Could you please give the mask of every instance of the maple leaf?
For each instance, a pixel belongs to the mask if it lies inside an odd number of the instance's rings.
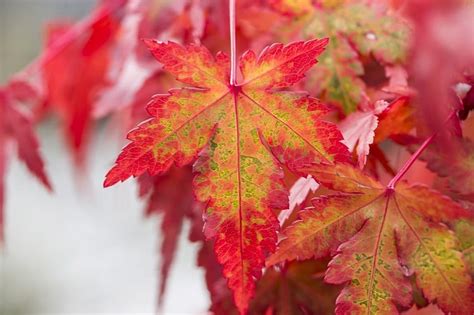
[[[331,45],[328,49],[325,56],[321,60],[319,71],[315,72],[308,80],[307,86],[311,86],[326,101],[339,107],[346,114],[353,112],[357,107],[359,103],[363,102],[368,99],[366,92],[366,85],[360,77],[364,74],[363,65],[358,58],[356,52],[352,49],[348,40],[340,35],[330,36]]]
[[[377,164],[380,163],[383,168],[390,174],[395,175],[395,174],[379,144],[385,140],[390,139],[402,145],[416,143],[419,141],[409,134],[414,127],[414,116],[413,109],[410,105],[409,97],[400,97],[389,104],[384,101],[378,101],[373,105],[363,111],[358,111],[351,114],[339,123],[339,127],[344,137],[344,142],[348,147],[350,151],[355,152],[361,169],[365,166],[366,162],[374,175],[378,178]]]
[[[215,256],[213,249],[213,241],[207,241],[202,233],[203,227],[202,212],[203,208],[202,204],[194,200],[192,188],[192,174],[190,165],[182,168],[172,167],[169,172],[163,175],[151,176],[147,174],[141,175],[138,179],[140,197],[146,199],[145,215],[162,215],[160,230],[163,238],[160,245],[161,259],[158,306],[162,305],[170,268],[173,262],[178,243],[178,239],[185,221],[190,222],[189,240],[199,246],[197,258],[197,265],[203,268],[205,272],[205,278],[212,302],[210,311],[217,314],[236,314],[237,310],[234,305],[231,292],[227,287],[226,282],[222,275],[222,269]]]
[[[216,255],[223,268],[223,273],[234,293],[236,305],[244,314],[255,287],[254,280],[260,276],[265,254],[274,250],[278,223],[272,209],[287,209],[287,193],[281,181],[282,172],[277,160],[295,167],[303,162],[332,162],[336,160],[348,160],[347,148],[339,142],[343,139],[335,125],[322,121],[320,117],[329,110],[315,99],[302,94],[278,91],[299,81],[313,64],[326,45],[327,39],[293,43],[288,45],[275,44],[265,49],[259,57],[250,50],[242,56],[240,66],[245,82],[237,86],[229,86],[229,58],[220,52],[215,59],[205,47],[196,45],[182,46],[172,42],[162,43],[151,40],[146,41],[153,54],[176,79],[193,87],[171,90],[168,94],[155,96],[146,109],[153,118],[143,123],[129,133],[128,138],[131,142],[123,150],[118,157],[115,165],[106,176],[104,186],[109,186],[133,176],[138,176],[147,171],[152,175],[162,174],[168,170],[172,164],[183,166],[195,160],[199,152],[206,146],[194,168],[198,175],[194,178],[196,198],[206,204],[207,223],[205,231],[208,238],[214,238]]]
[[[408,307],[412,301],[411,286],[406,274],[414,272],[418,286],[429,301],[434,302],[443,310],[455,314],[469,314],[473,308],[473,297],[470,289],[471,281],[461,254],[457,249],[457,238],[443,223],[472,215],[447,197],[422,185],[409,185],[402,181],[393,189],[387,188],[361,171],[348,165],[340,164],[335,166],[322,165],[311,167],[305,170],[321,183],[341,193],[314,199],[314,207],[301,212],[301,221],[295,223],[285,231],[286,239],[282,241],[277,252],[267,260],[269,265],[288,260],[325,257],[330,254],[336,254],[329,264],[324,280],[330,283],[346,285],[337,301],[336,314],[358,313],[381,314],[398,313],[397,306]]]
[[[368,99],[366,83],[362,79],[364,72],[364,66],[361,56],[369,58],[372,54],[377,61],[384,65],[398,64],[404,61],[407,48],[408,27],[400,19],[385,10],[377,10],[371,5],[362,1],[323,1],[317,6],[313,6],[310,0],[306,0],[304,5],[296,6],[293,0],[278,0],[276,8],[284,13],[299,16],[294,22],[284,26],[291,35],[297,28],[304,38],[327,36],[331,39],[325,53],[321,54],[320,62],[310,75],[306,83],[307,89],[316,93],[326,102],[336,105],[346,114],[355,111],[358,105]],[[299,10],[300,7],[313,9]]]
[[[366,111],[359,111],[351,114],[338,124],[344,138],[344,142],[348,147],[350,151],[356,151],[360,168],[362,169],[366,162],[370,147],[374,140],[375,132],[374,132],[378,125],[378,115],[386,109],[389,105],[386,101],[379,101],[374,104],[373,108]]]
[[[18,157],[26,165],[29,170],[51,192],[52,188],[44,170],[44,164],[39,152],[39,144],[34,131],[32,120],[18,108],[14,106],[17,101],[25,95],[25,91],[29,94],[34,93],[26,83],[16,82],[17,83],[0,89],[0,242],[3,241],[3,224],[4,188],[4,180],[7,163],[7,145],[13,142],[16,146]]]
[[[222,267],[219,263],[214,252],[214,242],[212,241],[206,240],[202,232],[203,224],[201,215],[193,217],[189,239],[193,242],[200,244],[200,248],[197,257],[197,265],[205,270],[205,279],[208,290],[210,294],[211,304],[208,310],[214,314],[224,314],[233,315],[239,313],[235,305],[232,293],[228,287],[226,280],[223,276],[222,271]]]

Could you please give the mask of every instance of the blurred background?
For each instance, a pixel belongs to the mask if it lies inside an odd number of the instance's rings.
[[[157,250],[160,238],[155,217],[146,220],[142,215],[144,206],[136,196],[135,183],[131,181],[103,190],[102,184],[104,176],[122,146],[115,137],[106,137],[108,127],[102,125],[91,141],[87,176],[78,184],[71,156],[65,148],[64,140],[57,131],[59,122],[50,118],[38,126],[41,149],[55,192],[49,194],[15,157],[9,160],[6,182],[6,201],[5,214],[7,243],[0,256],[0,315],[43,314],[152,314],[156,309],[159,256]],[[96,1],[92,0],[0,0],[0,85],[5,83],[9,76],[20,70],[38,55],[43,44],[45,22],[56,19],[76,20],[90,11]],[[185,226],[179,246],[179,251],[171,271],[163,309],[163,314],[196,314],[205,313],[209,302],[202,271],[195,266],[197,249],[186,240],[188,227]]]
[[[149,186],[154,192],[138,197],[136,181],[130,180],[107,189],[101,188],[104,178],[124,144],[125,132],[148,117],[144,108],[151,96],[180,85],[153,58],[140,39],[145,38],[203,44],[212,52],[229,50],[227,0],[0,0],[0,117],[1,155],[5,146],[8,159],[5,187],[5,246],[0,249],[0,315],[69,314],[155,314],[158,296],[161,236],[158,216],[144,217],[145,199],[150,198],[148,213],[172,215],[163,225],[168,235],[176,235],[181,217],[185,222],[169,277],[161,314],[206,314],[210,301],[203,270],[196,266],[197,247],[187,240],[190,221],[195,232],[202,228],[201,212],[194,201],[189,178],[172,175],[170,180],[144,175],[140,178],[142,192]],[[413,144],[445,127],[445,117],[455,109],[460,119],[453,122],[453,130],[463,129],[464,137],[441,136],[427,161],[435,161],[432,166],[418,160],[404,179],[429,184],[471,208],[472,194],[470,157],[474,132],[473,116],[474,98],[472,67],[474,48],[474,30],[472,1],[464,0],[346,0],[306,0],[307,7],[295,6],[289,15],[287,9],[267,0],[239,0],[236,4],[237,54],[250,48],[258,52],[269,43],[328,37],[332,46],[321,55],[318,63],[293,90],[306,90],[335,110],[327,118],[338,124],[354,158],[368,172],[387,183],[413,152]],[[226,307],[234,307],[208,242],[203,248],[209,289],[213,292],[213,310],[218,314],[230,314]],[[34,175],[41,177],[34,144],[27,117],[34,119],[41,152],[54,192],[50,194]],[[23,146],[23,156],[4,144]],[[293,221],[304,204],[292,206]],[[28,66],[42,51],[42,57],[34,64],[41,69]],[[171,243],[164,242],[165,253],[173,252]],[[202,243],[202,233],[194,233],[195,242]],[[287,175],[288,186],[298,178]],[[306,195],[306,202],[321,191]],[[256,305],[257,314],[263,313]]]

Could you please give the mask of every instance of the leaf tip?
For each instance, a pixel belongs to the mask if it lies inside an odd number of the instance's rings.
[[[166,42],[154,39],[146,38],[142,38],[141,41],[143,41],[148,48],[148,49],[152,51],[155,49],[159,48],[159,46],[166,45],[173,42],[169,41]]]
[[[120,180],[115,176],[113,176],[113,172],[115,168],[112,168],[106,175],[103,184],[103,188],[107,188],[115,184]]]

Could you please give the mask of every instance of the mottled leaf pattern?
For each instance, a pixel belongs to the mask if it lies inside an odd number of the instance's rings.
[[[394,219],[389,211],[389,199],[380,199],[371,204],[376,212],[371,220],[366,222],[361,230],[348,241],[342,244],[338,249],[339,254],[334,257],[330,264],[326,273],[325,280],[330,283],[349,283],[342,291],[336,302],[336,314],[392,314],[398,312],[394,303],[407,307],[411,301],[411,287],[409,281],[404,276],[402,268],[399,263],[397,258],[394,229],[389,222]]]
[[[469,270],[472,278],[474,275],[474,220],[459,220],[453,224],[454,226],[453,228],[457,237],[459,241],[459,249],[462,251],[464,259]]]
[[[275,8],[283,13],[300,16],[291,26],[300,31],[303,37],[308,38],[327,36],[331,39],[327,49],[321,56],[319,64],[309,77],[306,83],[308,89],[317,93],[326,101],[339,107],[344,114],[348,114],[356,110],[358,105],[368,100],[366,83],[363,81],[364,69],[363,59],[372,56],[379,62],[383,64],[398,64],[404,61],[407,49],[408,33],[408,26],[398,18],[385,11],[376,9],[373,4],[363,1],[320,1],[310,9],[304,9],[295,5],[296,1],[286,0],[279,0]],[[304,1],[306,6],[311,6],[311,1]]]
[[[124,130],[147,118],[127,135],[129,141],[103,182],[106,187],[137,176],[141,197],[146,199],[146,215],[161,215],[159,301],[160,308],[183,224],[190,222],[189,240],[199,245],[198,265],[204,268],[212,305],[209,311],[216,314],[281,315],[338,314],[409,314],[421,313],[474,314],[472,275],[474,271],[474,149],[471,111],[474,107],[473,75],[470,69],[474,46],[469,33],[473,12],[467,1],[343,0],[253,0],[225,1],[183,0],[102,0],[93,11],[75,24],[51,22],[42,54],[0,89],[0,243],[3,236],[4,181],[12,148],[37,179],[50,189],[32,123],[50,111],[58,116],[78,167],[84,165],[86,148],[95,119],[112,117]],[[412,149],[421,142],[414,134],[428,136],[427,131],[434,133],[398,172],[391,166],[399,164],[399,147],[391,142]],[[399,180],[407,173],[412,179],[416,169],[420,179],[443,193],[422,185],[410,185]],[[337,123],[345,139],[334,124],[323,120],[333,107],[337,112],[328,118]],[[235,27],[228,33],[229,17],[235,14]],[[231,40],[232,58],[215,51],[227,50]],[[230,79],[231,64],[240,66]],[[389,185],[381,184],[390,175],[394,176]],[[449,124],[441,124],[452,109]],[[295,43],[265,45],[277,41]],[[357,160],[359,168],[346,163]],[[296,182],[289,194],[286,186]],[[412,164],[419,158],[428,163],[421,163]],[[252,48],[235,60],[248,47]]]
[[[132,176],[138,176],[146,172],[152,175],[165,173],[173,165],[182,166],[194,161],[200,152],[200,156],[194,168],[197,174],[194,180],[195,192],[198,199],[207,205],[205,232],[208,238],[214,238],[217,259],[223,266],[223,273],[233,291],[236,304],[241,312],[245,313],[255,288],[254,280],[260,277],[266,254],[274,251],[277,238],[278,221],[272,209],[284,209],[288,207],[287,192],[281,181],[283,175],[279,162],[295,169],[303,163],[316,162],[329,162],[348,159],[347,148],[339,142],[343,139],[335,125],[322,121],[321,117],[329,111],[319,101],[303,94],[277,91],[282,88],[289,87],[300,80],[326,46],[327,39],[295,43],[287,45],[275,44],[266,48],[258,57],[250,50],[239,60],[244,82],[237,86],[229,86],[229,58],[220,52],[215,59],[204,46],[191,45],[184,47],[171,42],[163,43],[150,40],[146,41],[153,54],[176,79],[191,86],[170,91],[168,95],[156,95],[146,109],[153,118],[145,122],[129,133],[128,138],[132,142],[125,147],[107,176],[104,185],[108,186]]]
[[[325,256],[337,252],[329,265],[325,278],[328,282],[338,284],[347,283],[337,301],[336,314],[384,314],[397,313],[397,306],[408,307],[411,302],[411,286],[407,276],[414,271],[417,285],[429,301],[436,302],[440,308],[453,314],[467,314],[472,310],[473,296],[470,288],[471,280],[454,234],[443,223],[462,217],[471,217],[470,213],[448,198],[424,186],[416,185],[411,186],[403,182],[399,183],[394,190],[386,188],[360,171],[349,165],[340,164],[335,166],[315,166],[305,169],[321,183],[341,193],[319,198],[314,201],[314,207],[301,212],[301,220],[296,222],[285,231],[286,238],[279,245],[279,249],[269,258],[268,263],[273,264],[281,261]]]

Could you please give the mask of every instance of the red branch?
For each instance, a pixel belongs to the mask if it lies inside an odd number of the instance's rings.
[[[428,146],[433,140],[440,131],[441,130],[437,130],[437,131],[424,141],[417,151],[415,152],[405,164],[392,179],[388,184],[387,187],[390,190],[394,190],[395,186],[408,171],[414,163]],[[443,125],[444,125],[454,116],[456,112],[454,110],[448,117],[446,120]]]

